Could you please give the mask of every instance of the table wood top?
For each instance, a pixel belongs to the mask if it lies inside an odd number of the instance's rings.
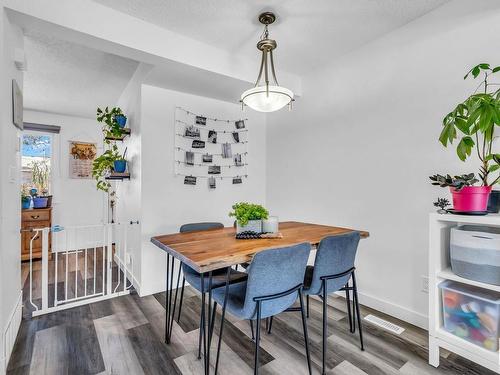
[[[315,245],[319,243],[321,239],[327,236],[334,236],[352,232],[357,230],[352,229],[298,222],[281,222],[278,227],[284,238],[268,239],[240,240],[235,239],[235,228],[229,227],[219,229],[162,235],[150,238],[152,243],[189,266],[198,272],[207,272],[251,261],[254,254],[267,249],[284,247],[305,242]],[[360,230],[361,238],[367,238],[370,233]]]

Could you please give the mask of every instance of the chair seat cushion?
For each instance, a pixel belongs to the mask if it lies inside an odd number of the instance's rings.
[[[190,267],[183,263],[182,268],[186,280],[192,287],[201,292],[201,274],[197,272]],[[212,289],[223,286],[225,285],[226,279],[227,268],[223,268],[212,272]],[[247,274],[243,272],[239,272],[231,269],[230,274],[230,283],[240,282],[247,279]],[[208,273],[204,273],[204,290],[208,291],[209,284],[209,280]]]
[[[237,283],[229,285],[228,299],[226,307],[226,311],[237,317],[244,319],[250,318],[242,315],[244,311],[244,307],[247,285],[246,281]],[[225,286],[214,289],[212,293],[213,299],[221,306],[223,305],[225,294]]]

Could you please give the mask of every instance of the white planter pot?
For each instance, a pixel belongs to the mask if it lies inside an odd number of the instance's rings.
[[[278,233],[279,229],[278,228],[279,224],[279,220],[277,216],[271,216],[267,219],[262,220],[262,232],[267,233]]]
[[[240,225],[237,221],[237,233],[240,233],[246,231],[251,231],[259,233],[263,232],[262,231],[262,221],[260,220],[249,220],[249,222],[244,226],[240,226]]]

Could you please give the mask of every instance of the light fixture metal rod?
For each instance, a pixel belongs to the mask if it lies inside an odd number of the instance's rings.
[[[265,75],[266,89],[266,93],[268,97],[269,95],[269,77],[268,70],[267,53],[269,51],[264,50],[264,67]]]
[[[270,61],[272,74],[274,81],[277,87],[279,84],[276,77],[275,69],[274,65],[273,54],[272,50],[269,51],[270,57]]]
[[[255,84],[255,87],[257,87],[261,79],[263,71],[265,60],[265,52],[263,49],[261,59],[261,63],[259,72],[258,77]]]

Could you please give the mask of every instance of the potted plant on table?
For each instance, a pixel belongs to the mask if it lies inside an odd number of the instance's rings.
[[[245,231],[250,231],[260,233],[262,232],[262,220],[268,218],[269,212],[261,205],[244,202],[233,204],[232,209],[234,210],[229,213],[229,217],[235,217],[237,224],[237,234]]]
[[[489,64],[484,63],[476,66],[469,70],[463,79],[482,76],[482,80],[476,91],[463,102],[458,104],[453,111],[446,115],[443,121],[443,127],[439,139],[443,146],[448,147],[459,135],[460,139],[457,145],[456,150],[459,159],[463,161],[470,157],[474,149],[481,164],[479,170],[479,180],[475,179],[473,175],[465,175],[467,183],[462,183],[465,179],[455,178],[459,184],[455,186],[453,179],[442,176],[433,182],[445,182],[445,184],[435,183],[442,186],[449,186],[453,197],[453,203],[455,211],[472,212],[486,212],[488,199],[493,186],[499,182],[500,155],[492,149],[496,126],[500,126],[500,89],[494,89],[498,85],[488,82],[491,76],[500,71],[500,67],[491,68]],[[481,182],[481,186],[473,186],[477,182]]]

